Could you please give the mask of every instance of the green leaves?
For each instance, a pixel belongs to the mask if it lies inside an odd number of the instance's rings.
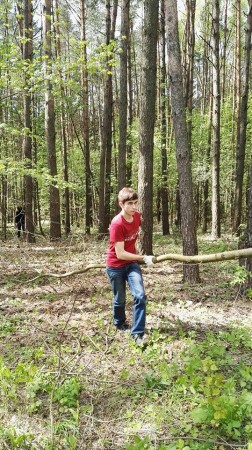
[[[49,171],[46,167],[42,168],[34,164],[30,168],[30,161],[25,159],[21,161],[16,161],[10,158],[4,160],[0,160],[0,175],[3,174],[8,177],[26,176],[24,175],[30,176],[38,181],[42,185],[46,185],[47,187],[50,185],[56,186],[59,189],[64,189],[67,187],[73,190],[78,189],[77,184],[69,182],[63,181],[62,175],[52,176],[50,175]]]
[[[5,429],[3,428],[5,427],[0,426],[0,442],[2,437],[6,440],[9,445],[8,444],[8,448],[15,449],[25,449],[30,448],[31,450],[35,448],[31,445],[31,441],[34,437],[35,436],[31,433],[27,433],[29,434],[17,432],[17,430],[13,427],[9,427]]]
[[[65,380],[63,384],[55,388],[53,398],[54,400],[64,407],[70,408],[71,407],[76,406],[81,388],[80,382],[77,378],[73,377],[66,380]]]
[[[191,411],[190,415],[196,424],[199,424],[204,423],[210,421],[212,415],[209,411],[207,407],[208,406],[200,406]]]
[[[250,275],[250,272],[243,267],[238,265],[237,265],[234,270],[233,280],[230,282],[231,286],[240,285],[244,284],[247,279]]]
[[[150,445],[148,438],[143,439],[139,438],[141,437],[135,436],[132,438],[134,439],[134,443],[133,445],[129,444],[126,444],[125,450],[154,450],[154,447]]]

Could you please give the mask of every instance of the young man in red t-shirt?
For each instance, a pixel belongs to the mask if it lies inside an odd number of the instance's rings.
[[[124,187],[119,193],[118,196],[119,205],[122,211],[112,220],[110,227],[110,244],[107,256],[106,266],[107,273],[111,284],[114,297],[113,302],[113,310],[114,324],[117,329],[125,331],[129,328],[126,322],[125,308],[126,296],[126,280],[128,283],[130,291],[134,299],[133,310],[133,318],[131,330],[132,336],[137,344],[141,344],[143,340],[145,326],[146,306],[146,297],[143,284],[142,273],[138,262],[142,261],[149,266],[153,266],[153,257],[151,256],[137,254],[135,246],[141,223],[141,217],[137,210],[138,204],[138,194],[131,188]]]

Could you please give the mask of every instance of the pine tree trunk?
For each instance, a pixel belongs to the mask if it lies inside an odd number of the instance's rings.
[[[57,175],[56,148],[55,135],[55,122],[54,99],[51,82],[50,80],[52,52],[51,51],[51,0],[43,0],[43,27],[45,66],[46,87],[45,98],[45,125],[46,141],[49,171],[51,176],[54,177]],[[59,191],[53,180],[50,185],[50,240],[61,239],[60,203]]]
[[[162,232],[164,236],[170,234],[169,224],[168,209],[168,176],[167,171],[168,167],[167,152],[167,113],[166,115],[168,98],[167,91],[167,85],[166,62],[166,47],[165,24],[165,7],[164,0],[161,0],[161,7],[160,30],[161,52],[161,77],[160,100],[161,140],[161,193],[160,191],[161,199]]]
[[[181,219],[181,226],[183,241],[183,255],[196,255],[198,252],[195,219],[193,199],[192,181],[190,155],[188,141],[186,119],[185,100],[183,94],[183,87],[181,61],[178,27],[177,5],[175,0],[166,0],[166,13],[168,44],[168,66],[171,88],[172,115],[175,137],[177,165],[178,169]],[[197,264],[192,266],[184,264],[183,269],[183,282],[199,282],[199,269]]]
[[[221,63],[222,69],[222,102],[224,103],[225,96],[226,76],[226,59],[227,51],[228,31],[227,21],[228,13],[228,8],[229,0],[225,0],[224,13],[224,17],[223,36],[223,46],[222,65]]]
[[[219,19],[220,11],[219,0],[214,0],[213,11],[213,32],[212,45],[213,53],[212,51],[213,71],[213,144],[212,167],[212,238],[215,239],[219,238],[221,233],[220,224],[220,93],[219,50]]]
[[[110,65],[107,59],[107,73],[105,74],[104,91],[104,109],[103,114],[102,137],[102,143],[100,163],[100,176],[99,199],[99,232],[101,235],[109,233],[108,232],[110,217],[110,200],[111,178],[111,165],[112,143],[112,123],[113,101],[112,78]],[[111,38],[111,23],[110,0],[106,0],[106,44],[109,45]]]
[[[237,232],[241,223],[242,207],[242,194],[243,188],[244,168],[245,158],[246,142],[247,120],[248,99],[250,72],[251,48],[252,20],[252,8],[250,0],[249,10],[247,17],[247,22],[245,44],[245,76],[241,102],[241,107],[239,117],[239,121],[237,120],[238,133],[237,134],[236,163],[236,176],[234,204],[233,222],[232,229],[233,232]]]
[[[129,28],[129,0],[123,0],[122,4],[121,21],[121,42],[120,65],[120,83],[119,106],[119,131],[118,154],[118,190],[121,190],[126,184],[127,173],[126,168],[127,167],[126,160],[127,151],[126,147],[127,137],[127,111],[128,89],[128,75],[127,71]]]
[[[34,182],[34,214],[33,212],[34,218],[34,220],[36,227],[38,224],[40,232],[42,236],[45,236],[42,226],[41,208],[40,201],[40,195],[39,184],[37,179],[35,179]],[[33,140],[34,160],[34,164],[36,168],[37,162],[37,149],[36,128],[34,127],[33,131],[35,136]],[[35,122],[36,124],[36,119]]]
[[[133,93],[132,70],[132,38],[131,31],[129,26],[128,49],[127,48],[128,60],[128,136],[129,138],[127,144],[127,163],[126,172],[127,170],[126,179],[126,184],[131,187],[132,183],[132,151],[131,134],[131,130],[133,122]]]
[[[60,114],[61,136],[61,146],[62,150],[63,170],[64,180],[67,184],[69,179],[68,174],[68,159],[66,127],[66,117],[64,101],[65,94],[63,84],[63,80],[62,71],[59,67],[60,89]],[[55,0],[55,5],[54,9],[56,20],[54,21],[55,25],[55,34],[56,50],[56,54],[59,59],[59,61],[62,56],[61,45],[61,31],[60,26],[59,7],[58,0]],[[64,219],[65,233],[66,237],[70,232],[70,199],[69,188],[67,185],[64,190],[64,211],[65,215]]]
[[[247,212],[248,210],[247,217],[247,223],[248,243],[247,248],[252,248],[252,164],[250,164],[249,173],[249,182],[247,194]],[[246,264],[246,269],[251,273],[249,281],[249,287],[252,288],[252,257],[247,259]],[[250,11],[252,7],[252,6],[250,6]],[[251,15],[251,10],[250,12]],[[251,22],[251,17],[250,20]]]
[[[29,92],[29,71],[27,70],[25,74],[25,79],[27,91],[24,96],[24,126],[26,130],[23,147],[24,149],[25,166],[29,169],[32,165],[32,100],[31,95]],[[23,58],[27,65],[27,68],[32,63],[33,45],[33,33],[32,10],[32,0],[24,0],[24,35],[23,54]],[[35,242],[33,212],[33,180],[31,175],[25,175],[24,179],[25,199],[25,220],[26,238],[27,242]]]
[[[247,227],[243,236],[240,238],[239,249],[252,248],[252,163],[249,168],[248,180],[247,199]],[[242,288],[242,292],[246,292],[248,289],[252,289],[252,257],[245,257],[240,260],[240,265],[244,267],[249,273],[247,278]]]
[[[210,97],[209,106],[209,110],[208,115],[209,113],[208,126],[208,135],[207,148],[205,162],[205,178],[203,186],[203,211],[202,232],[206,234],[208,225],[209,217],[210,204],[209,199],[209,180],[207,175],[209,171],[209,166],[211,154],[212,132],[212,96]]]
[[[83,117],[83,133],[84,147],[85,169],[85,187],[86,211],[85,213],[86,233],[90,234],[92,223],[92,185],[91,178],[90,155],[89,130],[89,88],[88,79],[87,60],[86,35],[86,0],[80,0],[81,20],[81,40],[83,44],[83,56],[82,79],[83,107],[82,115]]]
[[[186,0],[186,22],[185,45],[185,53],[184,57],[185,61],[185,97],[186,105],[188,113],[187,123],[188,135],[188,144],[191,153],[192,127],[192,121],[193,99],[193,83],[194,61],[195,33],[195,16],[196,0]]]
[[[138,185],[140,209],[142,216],[142,230],[140,239],[141,243],[141,249],[143,253],[152,254],[153,213],[153,147],[155,116],[156,86],[156,69],[157,47],[158,11],[158,0],[145,0],[144,6],[143,42],[141,95],[140,118],[140,133],[139,154]]]
[[[6,241],[7,235],[7,179],[6,174],[1,174],[0,182],[1,184],[0,194],[1,214],[1,219],[2,239]],[[0,142],[0,159],[3,159],[4,157],[5,140],[2,135],[2,138]],[[3,108],[1,102],[0,103],[0,123],[4,122],[3,112]],[[1,76],[1,67],[0,69],[0,78]]]
[[[1,206],[2,224],[1,223],[2,230],[2,239],[5,240],[7,239],[7,178],[5,174],[4,174],[2,175],[1,176]]]

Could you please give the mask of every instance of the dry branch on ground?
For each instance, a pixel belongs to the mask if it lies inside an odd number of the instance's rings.
[[[171,253],[158,256],[153,258],[154,264],[168,260],[180,261],[181,262],[199,264],[197,263],[202,263],[215,262],[236,259],[243,257],[252,257],[252,248],[248,248],[246,249],[227,251],[219,253],[198,255],[190,256],[178,254]],[[84,273],[92,269],[105,269],[105,264],[92,263],[83,268],[69,272],[63,273],[42,273],[38,275],[38,276],[28,281],[30,282],[34,281],[40,278],[45,277],[63,278],[79,274]]]

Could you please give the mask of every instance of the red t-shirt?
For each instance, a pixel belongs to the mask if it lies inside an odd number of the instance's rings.
[[[137,210],[133,217],[133,221],[129,222],[123,217],[121,213],[114,217],[110,225],[109,231],[110,235],[110,245],[108,251],[106,265],[109,267],[122,267],[128,264],[136,261],[123,260],[119,260],[116,255],[115,248],[115,243],[124,241],[124,249],[128,252],[136,254],[136,249],[135,245],[139,232],[139,228],[141,224],[141,219],[140,214]]]

